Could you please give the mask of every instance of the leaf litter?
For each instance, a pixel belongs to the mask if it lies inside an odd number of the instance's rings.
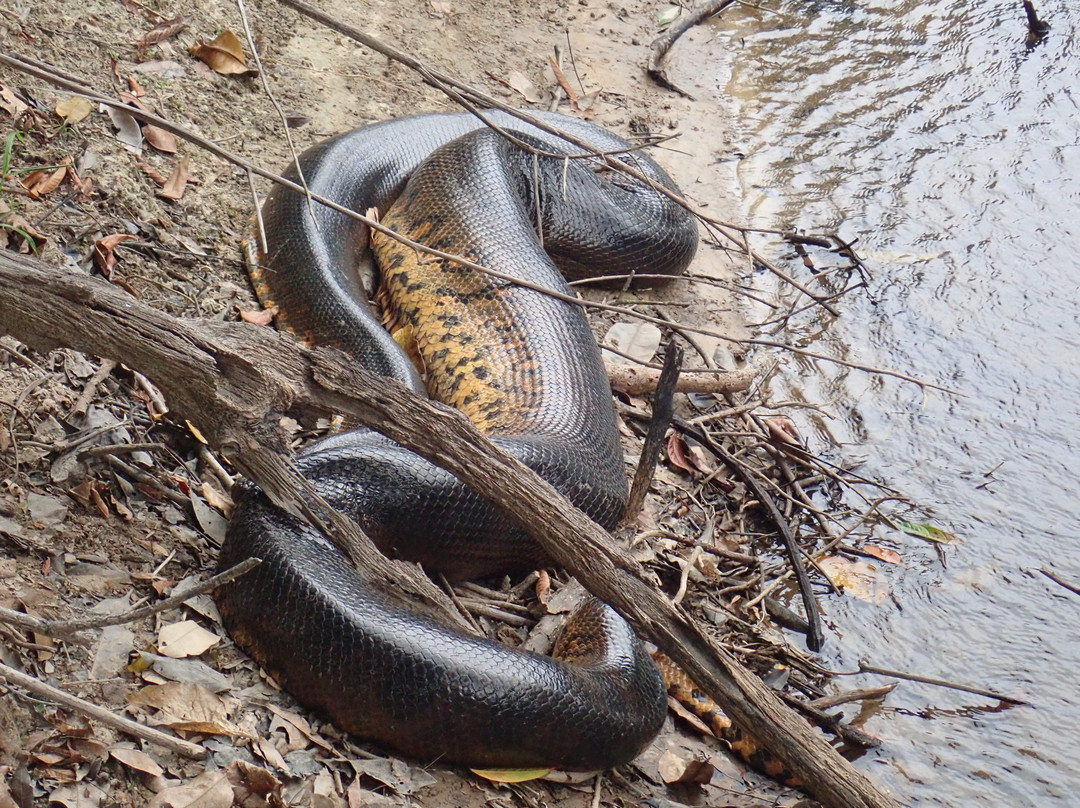
[[[140,748],[104,725],[65,719],[43,731],[31,720],[19,732],[84,733],[79,753],[105,773],[94,781],[85,765],[68,763],[71,746],[35,744],[49,760],[27,771],[40,793],[61,804],[99,804],[129,787],[121,802],[158,805],[271,804],[285,792],[301,795],[296,804],[401,805],[405,799],[482,805],[490,794],[469,777],[437,767],[430,772],[391,757],[371,761],[336,730],[286,708],[293,703],[249,661],[212,631],[214,609],[189,606],[153,620],[102,629],[88,649],[67,643],[57,655],[44,635],[23,634],[41,647],[20,651],[27,667],[71,683],[73,692],[122,712],[125,704],[149,721],[200,742],[220,767],[215,772],[151,746]],[[15,561],[14,575],[0,578],[0,591],[27,612],[76,611],[90,598],[164,597],[175,579],[212,568],[225,500],[205,495],[206,475],[189,430],[159,418],[141,392],[136,376],[122,366],[97,379],[98,360],[82,357],[90,373],[72,374],[73,358],[59,352],[44,358],[2,341],[0,443],[5,462],[17,447],[20,461],[0,476],[0,529]],[[0,126],[27,126],[8,141],[8,162],[20,170],[37,166],[28,200],[0,199],[0,248],[34,251],[81,272],[101,273],[170,313],[232,320],[259,309],[236,264],[236,246],[251,210],[245,177],[201,153],[180,145],[122,111],[89,109],[65,93],[0,72]],[[679,437],[672,450],[682,461],[663,466],[639,524],[663,537],[644,540],[652,573],[671,591],[684,571],[691,580],[685,604],[713,626],[719,641],[734,641],[747,664],[761,671],[802,654],[782,633],[779,645],[735,634],[724,609],[743,609],[754,590],[725,591],[780,574],[784,567],[756,540],[763,528],[753,503],[733,503],[742,485],[695,442]],[[128,86],[117,97],[175,120],[194,120],[215,139],[243,135],[273,169],[290,159],[283,146],[264,132],[273,114],[242,78],[250,75],[232,13],[202,8],[198,19],[173,15],[151,20],[141,9],[88,0],[90,9],[131,48],[91,79],[96,87]],[[359,107],[332,121],[303,80],[282,88],[291,107],[316,123],[302,131],[310,138],[382,116],[401,100],[401,85],[386,86],[379,66]],[[558,82],[543,49],[524,58],[517,46],[503,52],[489,73],[513,103],[532,98],[544,104],[574,77],[565,61]],[[558,622],[569,588],[563,578],[542,574],[542,586],[507,583],[492,603],[519,603]],[[102,63],[97,44],[80,38],[54,42],[31,25],[48,58],[83,76]],[[656,327],[626,321],[609,337],[638,361],[652,361],[667,339]],[[82,452],[114,441],[165,445],[126,467]],[[463,3],[426,21],[403,15],[398,20],[417,29],[494,13],[484,4]],[[99,433],[74,407],[84,395],[128,432],[122,437]],[[684,767],[676,778],[703,779],[717,747],[680,730],[689,761],[706,761],[694,776]],[[205,649],[162,641],[160,631],[189,622],[216,639]],[[592,800],[566,785],[548,785],[551,803],[585,806]],[[67,188],[86,196],[60,219],[45,216]],[[63,4],[42,0],[41,12],[55,30],[68,31]],[[111,765],[138,771],[147,779],[121,787],[106,775]],[[495,634],[524,644],[529,631],[482,618]],[[737,806],[761,804],[754,798],[721,797],[708,782],[695,785],[707,799],[726,799]],[[68,514],[38,520],[43,513],[32,496],[67,505]],[[259,20],[280,43],[296,33],[292,24]],[[641,8],[621,24],[652,30],[651,10]],[[671,120],[640,114],[631,124],[662,132]],[[147,651],[162,642],[196,656],[176,659]],[[713,784],[735,782],[720,770],[741,772],[740,764],[726,763],[708,776]],[[229,80],[206,81],[192,60],[202,59]],[[643,766],[624,769],[640,790],[651,782]],[[9,359],[13,351],[53,373],[44,384],[34,366]],[[765,620],[757,604],[739,612],[756,625]],[[327,50],[347,61],[357,55],[328,40]],[[701,527],[711,519],[721,528],[705,538]],[[802,687],[816,686],[804,670],[795,676]],[[694,564],[685,564],[698,540],[703,548]],[[621,76],[607,74],[606,86],[619,86]],[[286,56],[277,69],[294,69]],[[205,180],[191,183],[193,169]]]

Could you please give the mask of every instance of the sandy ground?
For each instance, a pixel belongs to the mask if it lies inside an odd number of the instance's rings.
[[[197,713],[203,724],[185,734],[209,751],[206,761],[192,761],[9,690],[0,700],[0,759],[17,805],[212,805],[246,804],[478,806],[482,805],[793,804],[797,797],[764,781],[674,720],[641,760],[599,781],[494,786],[465,772],[386,759],[303,713],[224,638],[178,672],[159,656],[162,626],[190,620],[217,635],[213,604],[203,596],[183,610],[93,633],[84,646],[5,628],[4,660],[72,693],[141,721],[173,726]],[[42,617],[65,617],[88,610],[120,611],[139,600],[155,600],[179,582],[206,576],[214,561],[226,487],[198,457],[198,443],[179,425],[156,420],[159,407],[138,377],[122,367],[99,379],[100,360],[68,351],[36,356],[5,337],[0,365],[0,603]],[[145,302],[175,315],[231,319],[258,308],[243,273],[238,247],[254,205],[246,173],[185,141],[172,152],[122,146],[110,118],[98,108],[77,123],[62,123],[53,110],[71,94],[0,67],[0,134],[6,138],[0,233],[8,249],[27,249],[22,233],[36,234],[39,255],[74,272],[103,272]],[[557,53],[584,115],[627,135],[679,135],[654,153],[693,201],[719,217],[735,209],[730,164],[722,161],[736,139],[720,105],[689,100],[654,86],[644,74],[648,43],[659,33],[653,4],[595,0],[549,3],[419,0],[413,3],[324,4],[323,9],[512,104],[550,107],[557,86],[548,58]],[[9,0],[0,4],[1,47],[49,62],[109,97],[131,90],[152,110],[268,169],[278,169],[290,159],[281,121],[257,78],[217,75],[188,54],[188,47],[243,28],[236,5],[213,0],[195,8],[133,0]],[[248,13],[272,92],[293,123],[292,135],[298,149],[354,126],[403,114],[452,108],[451,103],[405,68],[270,1],[249,5]],[[736,330],[737,306],[722,289],[696,285],[665,293],[676,318]],[[88,429],[101,441],[162,443],[153,456],[121,455],[128,468],[75,456]],[[664,786],[664,754],[707,759],[715,770],[707,784]],[[694,69],[695,33],[673,53],[669,71],[675,82],[708,97],[713,91]],[[51,175],[67,158],[79,174],[36,198],[18,189],[38,166]],[[730,281],[734,267],[723,252],[703,246],[693,272]],[[191,177],[179,199],[164,198],[155,177],[168,178],[184,160]],[[160,43],[137,47],[138,37],[183,13],[186,27]],[[95,242],[118,233],[134,237],[115,248],[115,266],[93,260]],[[270,785],[252,767],[272,773]]]

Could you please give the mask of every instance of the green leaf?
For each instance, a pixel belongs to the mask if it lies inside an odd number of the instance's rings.
[[[894,524],[901,530],[910,535],[930,541],[943,544],[953,544],[959,542],[959,538],[954,534],[936,527],[930,524],[905,521],[898,521]]]

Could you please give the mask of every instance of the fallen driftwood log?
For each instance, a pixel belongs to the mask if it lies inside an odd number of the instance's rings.
[[[710,642],[688,616],[647,583],[636,563],[611,543],[610,536],[520,463],[497,449],[458,412],[414,395],[403,386],[360,370],[334,350],[304,348],[290,338],[263,326],[177,319],[148,307],[107,282],[53,268],[36,259],[0,252],[0,331],[42,351],[61,346],[120,361],[146,375],[164,393],[173,412],[188,419],[234,466],[261,486],[276,503],[311,520],[350,553],[370,580],[392,580],[428,611],[444,611],[445,597],[414,566],[384,559],[354,524],[321,501],[288,462],[278,421],[282,414],[340,412],[357,418],[473,485],[525,527],[556,561],[578,577],[582,584],[612,605],[674,661],[741,726],[746,727],[803,781],[806,789],[826,805],[838,808],[897,808],[898,803],[882,793],[726,651]]]

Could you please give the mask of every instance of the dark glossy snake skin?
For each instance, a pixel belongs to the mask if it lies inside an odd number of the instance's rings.
[[[253,555],[265,563],[216,595],[224,621],[235,640],[302,702],[328,715],[339,727],[427,762],[443,761],[483,768],[542,767],[601,769],[632,759],[659,729],[665,711],[664,688],[655,667],[626,623],[600,601],[588,601],[570,622],[553,659],[519,652],[403,610],[361,581],[335,549],[251,488],[239,498],[219,561],[222,569]],[[314,226],[302,196],[278,189],[262,208],[269,247],[251,273],[263,304],[280,306],[279,323],[307,341],[342,346],[367,367],[421,389],[421,380],[409,355],[419,361],[431,395],[461,408],[479,428],[547,479],[594,519],[610,528],[625,506],[626,484],[610,392],[594,339],[579,307],[444,261],[429,259],[387,237],[372,239],[383,270],[381,297],[404,352],[373,316],[354,273],[367,254],[367,228],[319,205]],[[617,175],[600,176],[583,161],[531,156],[466,114],[417,116],[360,129],[318,145],[300,158],[309,188],[361,211],[378,206],[387,225],[417,240],[551,289],[569,291],[555,264],[570,274],[681,272],[696,248],[696,224],[661,194]],[[324,440],[303,452],[297,464],[327,500],[356,520],[386,552],[418,561],[453,580],[537,568],[546,558],[528,536],[449,474],[372,432],[360,430]],[[564,116],[543,116],[604,150],[624,149],[626,143],[600,128]],[[497,112],[495,120],[548,151],[574,154],[580,150]],[[671,180],[647,157],[621,157],[671,188]]]

